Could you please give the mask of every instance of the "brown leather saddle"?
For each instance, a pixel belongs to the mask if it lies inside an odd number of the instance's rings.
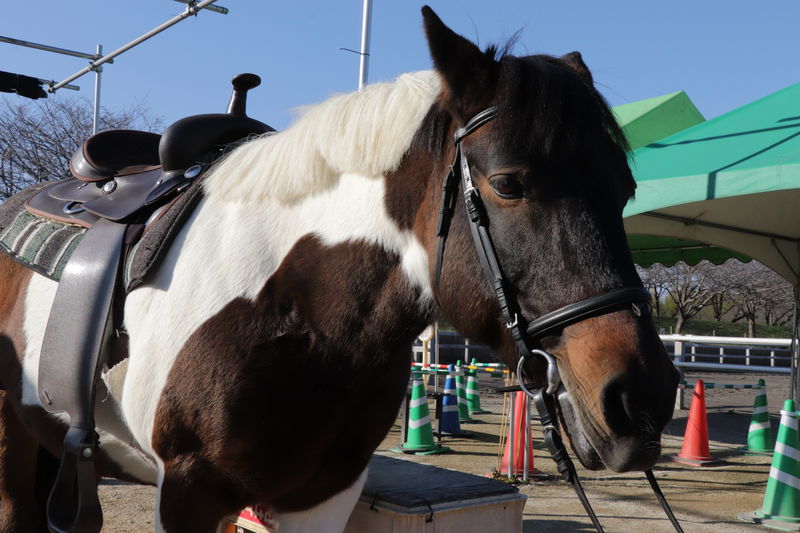
[[[230,144],[251,136],[274,131],[271,127],[247,116],[245,112],[247,91],[261,83],[257,75],[243,74],[233,79],[234,92],[227,113],[198,115],[184,118],[171,125],[163,135],[135,130],[109,130],[93,135],[75,152],[68,165],[75,179],[54,183],[29,200],[27,206],[30,211],[50,219],[90,227],[100,218],[116,222],[131,222],[145,217],[176,195],[182,192],[216,160]]]
[[[38,376],[39,398],[49,412],[66,412],[70,418],[60,469],[47,504],[48,526],[54,532],[100,531],[102,523],[93,458],[99,445],[94,422],[95,382],[100,371],[108,362],[110,340],[125,335],[121,314],[124,291],[119,289],[126,253],[140,237],[147,222],[183,201],[183,196],[226,149],[245,138],[274,131],[270,126],[246,116],[246,91],[259,85],[260,77],[244,73],[233,79],[233,94],[226,113],[191,116],[177,121],[162,135],[142,131],[118,130],[104,131],[89,138],[71,159],[69,166],[74,177],[42,188],[26,201],[25,208],[39,217],[88,228],[63,268],[43,340]],[[199,198],[200,187],[194,186],[195,196]]]

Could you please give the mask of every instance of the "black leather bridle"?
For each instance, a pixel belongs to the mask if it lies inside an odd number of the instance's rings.
[[[520,386],[534,401],[544,428],[545,442],[563,478],[572,485],[597,530],[602,533],[603,529],[582,488],[573,463],[556,428],[555,396],[561,386],[556,358],[549,353],[533,346],[535,341],[548,335],[558,334],[566,327],[589,318],[624,309],[630,309],[638,316],[649,310],[650,294],[643,287],[625,287],[570,304],[536,318],[527,325],[511,288],[502,270],[488,229],[489,225],[488,215],[480,195],[473,182],[468,161],[461,144],[462,140],[496,117],[498,108],[490,107],[477,114],[455,132],[456,157],[442,186],[440,212],[436,234],[439,239],[436,260],[434,281],[437,290],[440,282],[445,246],[460,184],[462,189],[471,234],[483,269],[496,296],[506,327],[514,340],[518,353],[517,376]],[[526,385],[523,376],[526,358],[535,356],[544,359],[547,365],[547,385],[532,392]],[[658,486],[651,469],[644,471],[663,509],[678,532],[682,530]]]

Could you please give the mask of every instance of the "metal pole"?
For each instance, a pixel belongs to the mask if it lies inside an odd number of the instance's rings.
[[[682,341],[674,341],[674,362],[682,363],[684,360],[684,350]],[[675,404],[674,408],[677,410],[685,409],[685,397],[683,389],[679,389],[676,394]],[[680,375],[680,379],[683,380],[685,376],[684,371],[682,367],[677,367]]]
[[[1,36],[0,37],[0,42],[5,42],[11,44],[18,45],[41,50],[85,59],[94,60],[99,59],[101,56],[66,49],[43,44],[37,43]],[[108,62],[114,63],[110,59]]]
[[[220,6],[209,6],[206,8],[208,11],[215,12],[221,14],[227,14],[230,12],[227,8]],[[197,0],[174,0],[184,4],[191,5]]]
[[[523,460],[523,481],[527,482],[529,478],[529,458],[531,442],[529,425],[530,421],[529,416],[529,407],[530,401],[527,395],[525,397],[524,417],[523,430],[524,439],[523,452],[524,453]]]
[[[40,83],[45,84],[49,86],[51,86],[55,84],[55,80],[49,80],[41,78],[37,78],[37,79]],[[72,90],[79,91],[80,87],[79,86],[71,85],[66,85],[61,88]]]
[[[511,480],[514,476],[515,454],[516,453],[515,446],[515,393],[508,393],[510,398],[509,425],[509,433],[508,448],[509,452],[508,469],[507,477]]]
[[[360,55],[359,78],[359,91],[363,89],[366,84],[368,76],[368,70],[369,50],[371,27],[371,8],[372,0],[363,0],[362,23],[362,29]]]
[[[439,341],[439,333],[438,322],[434,322],[434,365],[438,368],[440,352]],[[438,391],[438,385],[439,375],[437,371],[434,375],[434,393]]]
[[[97,67],[95,70],[95,85],[94,92],[93,115],[92,135],[96,134],[98,130],[99,114],[100,101],[101,79],[102,67]],[[97,57],[102,57],[102,45],[98,44],[96,48]]]
[[[49,91],[54,92],[68,83],[82,76],[130,49],[158,34],[188,17],[194,15],[207,6],[218,0],[205,0],[195,5],[189,5],[184,12],[176,16],[157,27],[109,54],[96,60],[91,62],[88,66],[50,88]]]

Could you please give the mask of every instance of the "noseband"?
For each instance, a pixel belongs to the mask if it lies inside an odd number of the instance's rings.
[[[534,401],[544,427],[545,441],[561,474],[573,487],[597,530],[602,533],[603,529],[591,507],[580,483],[575,468],[555,427],[555,396],[561,384],[556,357],[532,345],[544,336],[559,334],[567,327],[589,318],[629,308],[638,317],[649,310],[650,295],[643,287],[625,287],[567,305],[534,319],[527,325],[508,281],[504,275],[488,230],[489,222],[485,206],[473,182],[468,161],[461,144],[462,140],[496,117],[498,108],[490,107],[477,114],[455,132],[455,159],[442,186],[440,213],[436,234],[439,239],[436,260],[434,284],[439,289],[446,240],[455,207],[456,195],[461,184],[471,235],[483,269],[496,296],[506,327],[514,340],[518,353],[517,376],[520,386]],[[547,385],[541,389],[532,391],[524,384],[523,374],[525,359],[531,356],[543,358],[547,365]],[[659,488],[651,470],[647,470],[645,474],[668,517],[678,532],[682,530]]]

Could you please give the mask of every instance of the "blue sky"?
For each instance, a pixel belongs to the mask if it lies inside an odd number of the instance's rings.
[[[600,88],[612,106],[684,89],[708,119],[789,85],[800,82],[800,30],[800,3],[795,0],[742,1],[676,0],[669,2],[628,1],[452,0],[427,1],[454,30],[482,44],[502,41],[521,30],[516,54],[547,53],[558,55],[574,50],[581,51]],[[238,72],[256,72],[264,81],[249,97],[249,114],[280,129],[289,123],[296,107],[320,101],[332,94],[356,89],[359,57],[340,48],[359,49],[362,0],[301,0],[277,2],[266,0],[218,0],[231,11],[227,16],[206,12],[181,23],[119,57],[114,64],[104,67],[101,105],[114,110],[141,104],[168,123],[189,114],[224,111],[230,92],[229,79]],[[0,35],[92,53],[99,42],[110,52],[182,11],[182,5],[172,0],[139,0],[135,2],[100,0],[55,1],[5,0],[0,21]],[[431,67],[422,30],[420,8],[425,2],[374,0],[370,81],[389,80],[403,72]],[[86,65],[85,60],[0,43],[0,69],[59,81]],[[93,74],[77,80],[84,98],[92,97]],[[74,92],[61,90],[54,98],[75,98]],[[20,98],[0,93],[3,100]]]

